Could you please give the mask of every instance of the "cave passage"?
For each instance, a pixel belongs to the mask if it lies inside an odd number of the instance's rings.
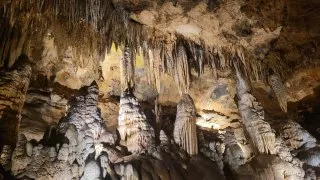
[[[274,0],[268,1],[244,0],[32,0],[0,1],[0,180],[22,179],[91,180],[194,180],[235,179],[272,180],[315,180],[320,178],[320,48],[320,2],[314,0],[298,1]]]

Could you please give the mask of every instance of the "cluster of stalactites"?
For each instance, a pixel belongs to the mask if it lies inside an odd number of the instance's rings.
[[[157,45],[153,48],[149,47],[144,47],[144,60],[149,82],[152,85],[160,92],[161,84],[161,76],[165,73],[173,77],[176,81],[178,87],[181,94],[188,93],[190,85],[191,79],[191,68],[197,68],[199,75],[203,73],[204,62],[203,51],[200,47],[196,47],[196,44],[189,42],[183,45],[182,41],[173,46],[160,43],[162,45]]]
[[[192,78],[192,71],[196,72],[199,76],[203,74],[206,66],[210,70],[214,78],[230,76],[233,68],[232,61],[236,56],[243,62],[238,64],[245,68],[251,79],[264,79],[262,74],[261,65],[253,60],[249,62],[245,56],[245,50],[240,47],[233,47],[229,49],[223,48],[216,48],[208,47],[202,43],[197,43],[191,40],[188,40],[179,36],[171,43],[160,41],[150,41],[150,43],[146,44],[142,47],[146,71],[149,83],[152,85],[160,92],[161,84],[161,77],[165,74],[167,74],[174,78],[179,89],[180,94],[188,93]]]
[[[192,99],[188,94],[184,94],[181,99],[177,106],[177,113],[175,122],[174,127],[173,137],[175,142],[190,155],[194,155],[198,154],[198,146],[196,128],[196,111],[193,100]]]
[[[211,67],[214,77],[218,77],[218,70],[227,71],[232,67],[231,60],[235,55],[244,61],[244,65],[247,71],[257,79],[262,78],[261,73],[263,72],[261,65],[253,60],[245,61],[243,49],[238,47],[220,48],[206,47],[203,42],[198,43],[188,40],[184,37],[176,35],[175,41],[163,41],[163,37],[148,39],[154,34],[149,34],[144,26],[130,19],[129,12],[122,8],[118,7],[114,7],[111,1],[99,0],[30,0],[26,1],[19,0],[8,3],[4,3],[0,8],[3,18],[7,19],[11,22],[27,23],[25,32],[45,32],[49,26],[53,21],[60,20],[68,23],[67,29],[69,33],[84,28],[88,29],[78,38],[88,37],[92,43],[85,42],[90,45],[79,46],[77,52],[96,51],[103,57],[106,49],[109,53],[114,42],[117,47],[123,45],[127,42],[134,52],[138,52],[139,48],[143,48],[144,53],[149,74],[149,82],[155,86],[159,91],[160,87],[160,78],[163,73],[167,73],[176,79],[181,94],[189,92],[191,76],[191,69],[195,69],[199,75],[203,74],[205,65]],[[18,18],[23,19],[21,16],[28,14],[23,21],[18,21]],[[11,43],[2,39],[4,44]],[[21,36],[21,42],[24,42]]]
[[[63,31],[58,27],[54,27],[56,23],[63,24],[65,32],[68,32],[68,38],[74,38],[64,43],[65,39],[58,39],[60,44],[62,44],[66,47],[71,46],[75,46],[77,52],[85,52],[90,51],[91,53],[98,52],[102,58],[106,50],[109,52],[113,43],[117,46],[125,44],[126,39],[135,50],[141,47],[144,36],[142,36],[144,29],[142,25],[129,19],[129,12],[119,7],[115,8],[110,1],[100,0],[30,0],[26,1],[20,0],[0,4],[0,13],[2,26],[9,26],[0,30],[0,47],[3,51],[0,51],[0,68],[6,64],[12,64],[20,52],[26,53],[30,44],[39,39],[46,33],[48,28],[58,28],[57,32]],[[87,40],[85,37],[89,37]]]

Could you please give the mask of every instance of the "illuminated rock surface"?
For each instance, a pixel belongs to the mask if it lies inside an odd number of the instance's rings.
[[[0,1],[0,179],[80,179],[84,180],[99,179],[161,179],[165,180],[202,179],[264,179],[320,179],[320,122],[320,50],[319,21],[320,3],[316,0],[279,0],[264,1],[260,0],[166,0],[162,1],[142,0],[28,0]]]

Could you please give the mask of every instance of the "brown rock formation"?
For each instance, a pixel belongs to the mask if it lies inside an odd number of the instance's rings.
[[[28,60],[25,56],[21,56],[12,69],[8,71],[6,70],[0,72],[0,123],[0,144],[1,146],[5,145],[9,145],[14,147],[17,139],[17,135],[21,117],[22,108],[24,104],[26,92],[27,92],[31,75],[32,70],[31,66],[28,61]]]

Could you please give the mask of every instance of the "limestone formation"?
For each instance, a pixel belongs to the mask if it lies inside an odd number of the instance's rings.
[[[89,180],[96,179],[127,180],[194,180],[228,179],[277,180],[320,180],[320,105],[320,40],[319,36],[320,4],[319,0],[257,0],[75,0],[0,0],[0,179],[22,179]]]
[[[58,134],[50,133],[42,140],[53,141],[51,144],[57,144],[54,146],[48,146],[38,143],[34,145],[29,141],[26,138],[23,134],[20,134],[16,149],[13,151],[12,160],[12,169],[13,174],[19,177],[25,176],[31,178],[40,179],[46,177],[56,179],[80,179],[93,179],[103,177],[97,161],[102,152],[104,144],[114,144],[114,139],[112,134],[108,133],[103,123],[97,106],[98,100],[98,87],[94,82],[91,86],[82,88],[69,103],[70,105],[67,116],[61,121],[58,127]],[[106,161],[103,167],[109,167],[109,161]],[[62,134],[68,141],[64,142],[64,138],[60,139]],[[92,161],[87,162],[88,158]]]
[[[122,96],[120,100],[120,108],[118,120],[118,129],[123,146],[124,145],[127,147],[129,152],[136,153],[140,153],[146,151],[153,151],[154,145],[155,147],[154,131],[144,113],[141,108],[139,103],[132,93],[130,91],[126,91]]]
[[[259,180],[276,179],[288,179],[301,180],[303,179],[305,174],[303,170],[303,169],[300,168],[296,166],[292,166],[290,163],[283,160],[275,156],[265,155],[260,155],[252,160],[251,162],[240,167],[239,174],[240,175],[238,175],[240,179],[255,179]]]
[[[28,58],[22,55],[17,61],[12,69],[8,70],[1,70],[0,73],[0,134],[0,146],[8,145],[14,147],[17,139],[17,135],[21,117],[21,112],[24,104],[25,98],[26,93],[28,89],[32,70],[31,65],[28,61]]]
[[[275,75],[270,75],[268,78],[268,82],[272,88],[272,89],[275,94],[281,108],[284,112],[287,112],[287,95],[286,88],[285,84],[284,84],[279,76]]]
[[[306,150],[307,149],[315,147],[317,144],[317,140],[309,133],[304,129],[298,123],[288,120],[290,121],[285,121],[276,126],[280,134],[280,136],[284,141],[284,142],[291,152],[292,151],[302,149]]]
[[[187,94],[183,94],[182,98],[177,106],[177,113],[175,122],[173,135],[175,143],[176,143],[184,149],[187,153],[191,155],[195,155],[198,154],[198,144],[196,130],[196,122],[195,114],[196,116],[196,111],[192,98]]]
[[[239,111],[242,117],[242,120],[253,144],[254,148],[256,148],[259,153],[266,154],[276,154],[275,146],[275,135],[269,124],[265,121],[263,108],[257,100],[252,94],[248,83],[245,78],[244,74],[240,71],[239,66],[235,63],[237,82],[237,89],[238,105]]]
[[[120,64],[121,80],[121,90],[123,91],[129,88],[132,89],[134,86],[134,62],[135,58],[133,53],[133,49],[130,47],[128,43],[126,43],[123,52],[123,56],[120,60]]]

